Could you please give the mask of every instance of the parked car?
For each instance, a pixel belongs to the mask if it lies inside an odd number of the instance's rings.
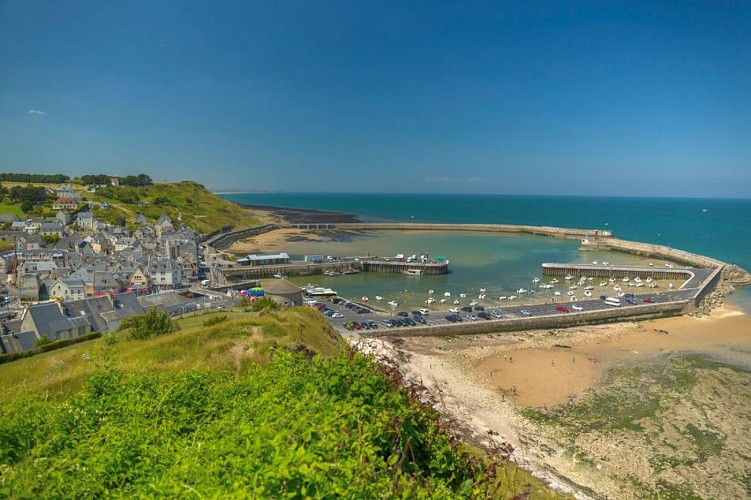
[[[656,300],[652,297],[647,297],[643,299],[644,304],[645,303],[654,303],[655,301]]]
[[[558,306],[557,305],[556,310],[562,313],[567,313],[571,311],[567,308],[563,306]]]
[[[525,316],[531,316],[531,312],[529,311],[530,310],[524,309],[520,311],[521,314]]]
[[[571,306],[572,308],[573,309],[577,311],[582,311],[583,309],[583,307],[579,305],[575,304]]]
[[[407,317],[410,315],[405,311],[401,311],[397,313],[397,316],[403,317]]]
[[[631,298],[626,298],[626,302],[629,304],[633,305],[637,304],[637,301],[635,299]]]

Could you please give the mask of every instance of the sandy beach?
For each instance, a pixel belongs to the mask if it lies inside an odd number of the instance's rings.
[[[631,490],[622,491],[622,476],[615,472],[607,477],[580,465],[558,439],[558,431],[540,426],[523,416],[525,407],[545,412],[586,401],[593,389],[603,382],[610,370],[620,366],[647,366],[656,359],[681,353],[700,354],[747,370],[751,369],[751,317],[731,309],[721,308],[702,318],[685,316],[636,323],[630,322],[553,330],[442,338],[403,338],[398,343],[398,348],[408,360],[405,366],[409,373],[437,394],[448,410],[482,435],[492,430],[501,434],[495,439],[508,442],[517,448],[515,460],[556,484],[564,477],[608,498],[636,498],[640,495]],[[626,448],[622,456],[616,449],[602,451],[603,434],[594,438],[580,436],[575,448],[592,455],[601,454],[600,460],[618,464],[617,469],[636,475],[646,484],[657,484],[656,473],[643,463],[631,463],[628,449],[639,436],[624,435],[619,438]],[[667,419],[683,422],[685,402],[677,401],[676,407],[665,409]],[[712,401],[714,407],[725,407],[730,411],[749,402],[728,397],[726,401]],[[748,440],[740,435],[731,445],[733,452],[747,452]],[[716,486],[732,498],[738,490],[726,486]],[[691,404],[701,408],[708,403],[702,400]],[[721,426],[721,422],[712,422],[706,426]],[[712,470],[713,474],[722,478],[721,472]]]

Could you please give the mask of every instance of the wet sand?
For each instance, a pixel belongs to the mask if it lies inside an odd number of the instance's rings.
[[[425,362],[411,367],[425,377],[446,380],[461,394],[472,390],[467,383],[488,389],[502,398],[523,406],[545,407],[558,405],[581,396],[585,390],[594,384],[603,372],[615,362],[644,360],[653,355],[674,352],[703,352],[745,366],[751,366],[751,317],[727,308],[714,311],[711,316],[700,318],[686,316],[654,320],[640,323],[627,322],[609,325],[595,325],[568,329],[527,332],[497,335],[472,335],[449,340],[438,338],[407,338],[400,347],[404,350],[421,354]],[[456,380],[456,370],[471,377],[471,381]],[[445,370],[434,371],[437,366],[446,366]]]

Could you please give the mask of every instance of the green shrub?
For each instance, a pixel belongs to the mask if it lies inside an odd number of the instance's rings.
[[[178,327],[176,323],[172,322],[167,312],[160,312],[155,308],[153,308],[143,315],[131,317],[123,320],[118,330],[130,329],[127,338],[133,340],[142,340],[176,331]]]
[[[225,315],[217,316],[215,315],[210,317],[202,323],[202,326],[207,327],[222,323],[223,322],[227,321],[228,317]]]

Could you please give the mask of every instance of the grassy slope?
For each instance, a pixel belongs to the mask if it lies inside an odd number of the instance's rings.
[[[126,374],[126,378],[142,376],[146,377],[163,375],[180,381],[192,371],[216,375],[222,380],[243,378],[269,363],[270,355],[275,346],[332,357],[347,350],[347,344],[313,309],[295,308],[283,311],[260,314],[236,311],[196,315],[179,320],[181,331],[144,341],[127,341],[122,333],[114,334],[118,341],[114,342],[105,338],[5,364],[0,366],[0,380],[4,381],[4,391],[0,393],[1,405],[12,405],[14,399],[35,394],[46,394],[50,401],[67,401],[85,387],[90,376],[104,369]],[[527,493],[529,498],[557,498],[532,477],[512,464],[506,464],[495,469],[496,480],[501,486],[494,496],[506,498]],[[228,319],[211,326],[203,326],[208,318],[224,316]],[[359,416],[360,433],[370,425],[381,425]],[[278,431],[284,434],[289,431],[282,427]],[[63,468],[59,473],[68,475]]]
[[[95,215],[111,223],[120,223],[123,216],[128,225],[135,226],[135,218],[141,213],[154,222],[162,214],[168,214],[174,223],[178,223],[178,216],[182,217],[183,222],[200,233],[209,233],[225,226],[233,226],[237,228],[251,227],[260,223],[249,211],[216,196],[207,190],[201,185],[191,181],[184,181],[176,183],[158,183],[143,187],[109,187],[93,193],[86,192],[84,186],[73,185],[74,191],[81,195],[82,200],[109,204],[111,208],[105,209],[95,207],[93,211]],[[0,204],[0,213],[14,213],[21,218],[27,217],[20,209],[20,204],[5,204]],[[52,216],[57,211],[51,210],[51,200],[44,210],[44,214]],[[57,185],[31,183],[31,185],[57,189]],[[168,200],[158,205],[154,203],[159,198]],[[16,183],[5,182],[3,186],[10,187]],[[139,206],[135,200],[147,203]],[[132,203],[120,201],[130,198]],[[29,183],[19,183],[25,186]]]
[[[85,378],[96,368],[106,352],[107,362],[117,369],[147,373],[191,370],[195,369],[233,373],[243,370],[249,362],[264,362],[272,346],[277,345],[294,349],[303,346],[316,354],[331,355],[343,351],[346,347],[344,340],[329,329],[312,308],[296,308],[282,312],[260,315],[256,313],[232,311],[220,315],[228,317],[226,321],[210,327],[202,327],[204,321],[218,314],[202,314],[178,320],[181,330],[172,334],[141,342],[131,341],[119,342],[114,350],[106,347],[103,341],[82,343],[58,350],[0,365],[0,380],[4,381],[5,390],[0,393],[0,402],[30,391],[43,390],[53,395],[65,395],[81,386]],[[118,332],[113,336],[124,340],[124,333]]]
[[[182,222],[201,233],[209,233],[224,226],[249,227],[258,223],[249,211],[212,194],[201,185],[191,181],[184,181],[177,183],[156,183],[150,186],[140,187],[112,187],[92,193],[84,193],[83,197],[87,200],[101,202],[108,202],[110,209],[96,209],[93,213],[110,221],[118,216],[125,216],[128,224],[133,224],[137,215],[141,213],[153,221],[166,212],[176,224],[180,215]],[[123,193],[127,193],[148,204],[141,207],[135,203],[127,203],[117,200]],[[157,205],[153,203],[158,198],[168,199],[168,202]]]

